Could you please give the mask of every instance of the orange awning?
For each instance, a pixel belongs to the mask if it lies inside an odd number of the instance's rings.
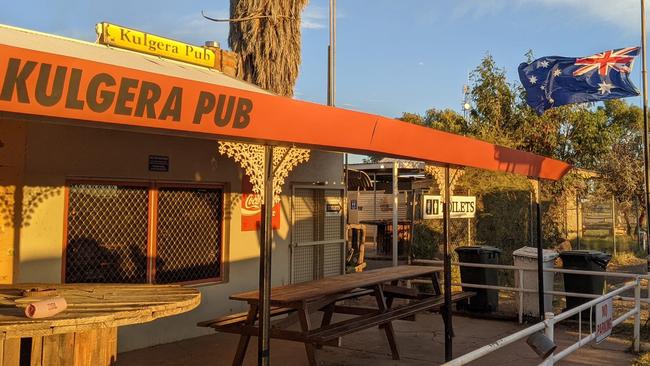
[[[41,38],[48,36],[10,28],[0,28],[0,111],[51,117],[88,125],[123,128],[127,126],[141,128],[154,132],[174,131],[227,140],[237,140],[367,154],[373,154],[514,173],[530,177],[559,180],[571,167],[561,161],[375,115],[335,108],[273,95],[212,70],[160,60],[155,57],[74,41],[74,51],[64,47],[58,52],[50,42],[73,42],[55,37],[44,42]],[[120,57],[140,62],[132,68],[128,62],[119,62]],[[165,69],[165,65],[173,65],[174,72]],[[112,54],[99,60],[103,52]]]

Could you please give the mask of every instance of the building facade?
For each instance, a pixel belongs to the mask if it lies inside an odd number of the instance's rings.
[[[249,179],[236,161],[218,152],[218,140],[163,133],[147,133],[133,129],[83,127],[67,119],[0,112],[0,283],[74,283],[87,282],[177,284],[196,287],[202,294],[201,306],[191,312],[146,324],[119,328],[119,351],[125,351],[211,333],[195,326],[197,322],[245,309],[243,304],[228,300],[230,294],[256,289],[258,285],[259,238],[255,217],[259,208],[251,198]],[[272,286],[343,273],[343,211],[327,209],[343,202],[343,160],[341,154],[313,150],[307,162],[298,165],[289,173],[276,210]],[[46,43],[53,48],[59,47],[78,57],[102,57],[106,51],[126,64],[142,62],[155,64],[154,68],[203,73],[203,68],[121,50],[10,28],[2,28],[0,38],[4,42]],[[255,87],[231,78],[227,81],[251,89]],[[221,73],[210,77],[229,78]]]

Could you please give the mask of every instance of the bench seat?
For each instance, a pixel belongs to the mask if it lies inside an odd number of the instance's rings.
[[[221,327],[234,326],[244,324],[248,316],[248,312],[241,312],[221,317],[214,319],[204,321],[197,323],[197,326],[202,327],[208,327],[212,328],[217,329]],[[294,312],[295,309],[283,307],[271,307],[271,317],[288,314]]]
[[[391,321],[408,317],[420,312],[431,310],[438,310],[444,306],[444,295],[435,296],[406,305],[379,313],[364,315],[328,325],[316,330],[308,332],[307,341],[311,343],[320,344],[327,343],[342,336],[350,334],[358,331],[387,323]],[[457,292],[452,295],[452,302],[457,302],[468,298],[474,296],[474,292]]]
[[[248,316],[248,312],[242,312],[224,316],[214,319],[204,321],[197,323],[197,326],[202,327],[208,327],[219,330],[225,327],[232,329],[233,326],[243,325],[246,321]],[[369,289],[358,289],[337,296],[333,299],[330,300],[334,302],[356,298],[372,294],[374,292]],[[296,311],[294,308],[282,307],[271,307],[271,317],[290,314]]]

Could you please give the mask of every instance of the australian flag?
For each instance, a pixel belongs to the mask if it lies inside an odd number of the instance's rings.
[[[640,95],[638,91],[629,78],[634,58],[639,52],[639,47],[630,47],[606,51],[592,56],[576,58],[552,56],[540,58],[530,63],[521,63],[518,69],[520,79],[527,93],[526,102],[540,115],[550,108],[568,104],[614,99]]]

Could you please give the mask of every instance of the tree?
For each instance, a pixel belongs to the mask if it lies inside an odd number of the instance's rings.
[[[412,113],[403,113],[399,119],[403,121],[453,133],[465,135],[469,133],[469,126],[465,118],[454,111],[450,109],[439,110],[434,108],[425,111],[424,116]]]
[[[591,108],[587,105],[573,105],[550,110],[543,116],[528,116],[523,124],[522,143],[521,147],[526,150],[565,161],[576,167],[592,170],[596,169],[599,162],[603,157],[615,136],[616,130],[611,127],[612,121],[607,118],[604,110]]]
[[[406,122],[423,126],[427,125],[426,124],[424,117],[416,113],[403,112],[402,116],[398,118],[400,120]]]
[[[576,167],[601,173],[601,180],[608,193],[615,195],[623,207],[632,208],[632,202],[642,202],[643,183],[640,133],[641,113],[638,107],[631,106],[621,100],[608,101],[598,108],[593,104],[567,105],[551,109],[539,117],[525,102],[526,92],[520,83],[509,83],[504,69],[499,68],[491,55],[487,54],[471,74],[471,84],[469,94],[471,98],[470,121],[466,120],[454,111],[431,108],[422,115],[415,113],[403,113],[401,120],[446,131],[467,135],[494,143],[527,151],[565,161]],[[542,196],[545,200],[544,226],[547,243],[564,231],[564,202],[577,194],[583,194],[590,185],[584,175],[571,173],[561,181],[542,183]],[[481,184],[481,174],[486,175],[488,181],[493,181],[484,172],[473,176],[476,184]],[[531,61],[534,55],[530,52],[526,55]]]
[[[630,105],[619,100],[605,102],[604,112],[612,122],[612,126],[617,132],[616,138],[613,139],[611,146],[601,161],[598,170],[601,175],[601,182],[605,192],[614,196],[619,204],[618,211],[624,213],[623,218],[634,217],[635,205],[640,206],[640,213],[634,225],[640,225],[645,215],[645,206],[639,203],[644,202],[643,170],[642,127],[642,111],[639,107]],[[627,235],[633,235],[631,222],[627,222]]]
[[[516,136],[519,122],[516,116],[516,98],[512,86],[508,84],[504,69],[498,68],[492,56],[488,53],[470,75],[471,86],[470,95],[473,106],[470,112],[471,120],[468,133],[482,139],[512,147],[517,147],[518,141]]]
[[[302,11],[309,0],[230,0],[230,22],[229,45],[231,49],[239,55],[241,63],[240,72],[240,77],[263,88],[284,96],[293,96],[293,90],[298,76],[301,59],[301,35],[300,28]]]

